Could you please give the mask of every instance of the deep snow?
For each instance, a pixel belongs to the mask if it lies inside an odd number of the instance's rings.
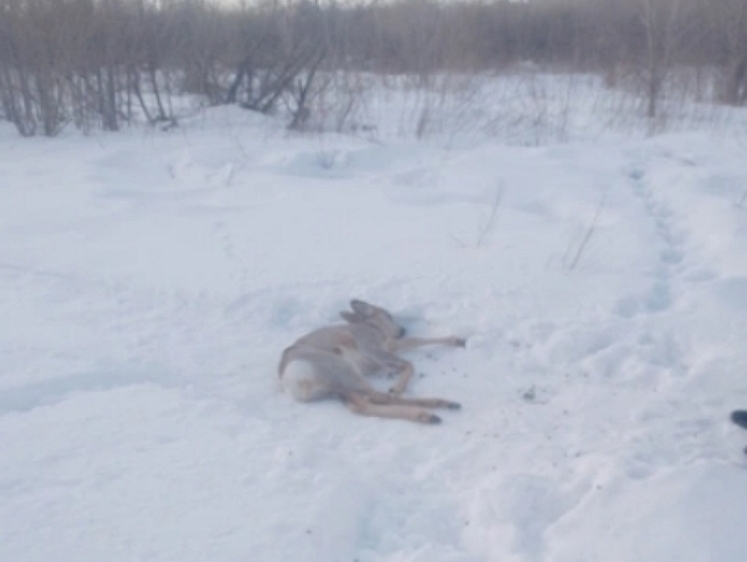
[[[0,561],[141,561],[578,562],[737,562],[747,551],[747,466],[742,454],[747,434],[727,421],[730,409],[747,407],[747,152],[743,137],[703,132],[644,138],[607,133],[542,147],[508,146],[490,138],[463,145],[389,137],[375,141],[347,136],[287,135],[276,122],[232,109],[216,109],[184,122],[178,130],[24,140],[0,126]],[[466,336],[467,349],[411,352],[419,374],[409,392],[459,400],[462,412],[445,412],[440,427],[352,416],[339,402],[299,405],[279,391],[275,370],[281,350],[303,333],[334,320],[350,297],[361,297],[395,311],[413,333]]]

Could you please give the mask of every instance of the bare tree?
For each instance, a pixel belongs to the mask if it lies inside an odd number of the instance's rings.
[[[747,4],[742,0],[713,0],[713,9],[709,12],[714,16],[716,29],[723,32],[723,55],[719,65],[721,70],[720,99],[726,103],[736,105],[744,105],[747,101]]]
[[[667,75],[672,65],[673,50],[675,46],[677,26],[683,0],[639,0],[638,8],[640,21],[644,29],[645,45],[645,51],[643,69],[643,75],[646,97],[646,115],[652,123],[659,115],[659,104]]]
[[[747,2],[743,0],[553,0],[534,2],[464,0],[456,4],[429,0],[395,0],[387,2],[300,0],[261,0],[230,7],[214,0],[0,0],[0,117],[11,121],[22,135],[57,134],[67,123],[86,131],[96,127],[114,131],[140,117],[153,124],[176,122],[172,95],[184,92],[199,95],[206,104],[230,103],[267,114],[285,108],[292,128],[306,127],[314,110],[348,116],[351,110],[329,111],[335,96],[323,96],[326,85],[346,82],[333,78],[335,73],[406,74],[412,87],[432,89],[441,74],[503,70],[521,63],[541,73],[548,69],[602,73],[609,87],[635,88],[644,101],[643,110],[654,130],[665,115],[663,102],[686,98],[694,75],[700,100],[715,91],[720,102],[747,104]],[[434,116],[426,105],[418,118],[424,131]],[[338,102],[349,109],[352,97],[345,94]],[[715,89],[712,69],[719,70]]]

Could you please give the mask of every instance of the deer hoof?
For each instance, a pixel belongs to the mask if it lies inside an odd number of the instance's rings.
[[[747,410],[736,410],[731,413],[731,418],[732,422],[744,428],[747,428]]]
[[[422,423],[434,425],[442,422],[441,418],[433,414],[426,412],[424,412],[418,415],[418,420]]]

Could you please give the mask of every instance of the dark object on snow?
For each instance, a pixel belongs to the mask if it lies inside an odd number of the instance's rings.
[[[731,420],[736,424],[743,428],[747,429],[747,410],[736,410],[731,413]]]

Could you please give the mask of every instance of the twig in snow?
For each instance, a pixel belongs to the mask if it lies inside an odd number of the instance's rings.
[[[467,244],[461,240],[452,233],[449,233],[449,235],[452,239],[458,245],[463,248],[467,248]]]
[[[746,188],[741,195],[737,203],[737,207],[741,209],[741,207],[742,209],[747,201],[747,188]]]
[[[585,233],[580,243],[576,254],[568,269],[569,271],[573,271],[577,265],[586,246],[594,233],[598,219],[605,204],[608,192],[609,191],[605,191],[601,199],[590,224]]]
[[[480,247],[485,239],[492,229],[496,220],[498,210],[503,193],[503,187],[499,186],[496,190],[495,195],[490,214],[486,222],[478,231],[478,235],[476,245],[476,247]]]
[[[249,160],[249,155],[244,145],[232,128],[230,130],[230,137],[235,146],[237,147],[245,160]]]
[[[478,225],[476,240],[475,244],[469,244],[458,238],[451,232],[450,236],[461,248],[472,247],[476,248],[481,247],[487,236],[493,228],[496,221],[503,192],[503,187],[499,186],[496,190],[490,213],[484,224]]]

